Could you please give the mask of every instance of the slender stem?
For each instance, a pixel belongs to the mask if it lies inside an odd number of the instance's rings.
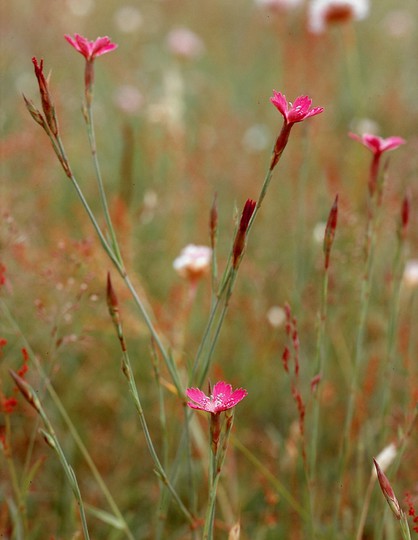
[[[363,359],[364,340],[365,336],[367,315],[368,315],[374,258],[375,247],[377,236],[377,226],[378,216],[376,212],[379,209],[375,202],[375,198],[369,197],[369,204],[370,204],[366,235],[366,246],[365,269],[361,285],[360,304],[360,312],[357,333],[356,342],[347,409],[343,431],[343,435],[338,464],[338,476],[340,485],[343,485],[343,478],[347,460],[349,455],[350,445],[351,440],[350,435],[356,399],[358,390],[360,366]],[[338,522],[337,524],[342,498],[342,489],[338,490],[334,519],[334,532],[337,532]]]
[[[299,516],[299,517],[305,521],[309,521],[309,514],[290,493],[282,482],[275,477],[265,465],[246,447],[234,436],[232,438],[232,443],[258,470],[274,488],[277,492],[293,509]]]
[[[316,387],[313,392],[313,410],[312,431],[310,469],[311,473],[311,481],[315,484],[316,478],[317,454],[319,431],[319,414],[320,398],[322,391],[322,386],[321,381],[324,376],[324,347],[325,325],[327,314],[328,280],[328,272],[326,268],[323,277],[322,286],[321,303],[318,323],[316,347],[314,365],[314,376],[320,377]]]
[[[31,347],[25,338],[19,326],[12,316],[7,306],[2,299],[0,301],[1,307],[9,322],[13,328],[21,337],[37,370],[43,381],[47,391],[62,417],[77,446],[91,471],[95,480],[100,488],[112,511],[122,525],[123,530],[129,540],[135,540],[124,518],[110,492],[86,447],[83,442],[75,426],[71,420],[63,404],[42,367]]]
[[[86,107],[87,115],[85,116],[89,141],[91,150],[94,168],[100,195],[100,197],[107,226],[109,232],[114,253],[119,263],[123,266],[122,258],[110,214],[109,210],[101,173],[97,152],[94,122],[93,115],[93,110],[91,100],[87,100]]]
[[[74,471],[68,462],[50,421],[39,401],[38,400],[37,410],[42,419],[47,431],[41,430],[45,440],[49,446],[51,446],[56,452],[66,475],[78,505],[85,540],[89,540],[90,539],[85,511],[80,490]],[[31,389],[33,396],[36,393]]]
[[[383,445],[387,433],[387,429],[385,422],[388,411],[391,385],[390,382],[393,378],[393,363],[395,358],[396,338],[396,334],[399,312],[400,294],[402,278],[404,245],[403,239],[400,236],[397,246],[393,268],[393,287],[390,305],[390,309],[387,336],[387,346],[386,357],[382,373],[383,377],[382,382],[382,400],[380,409],[381,411],[381,442]]]

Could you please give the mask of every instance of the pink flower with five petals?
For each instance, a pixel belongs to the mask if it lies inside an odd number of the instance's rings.
[[[76,33],[73,38],[68,35],[64,35],[65,39],[81,54],[85,57],[87,61],[93,61],[96,57],[100,56],[117,48],[119,46],[116,44],[111,42],[110,38],[106,36],[104,37],[99,37],[94,41],[90,41],[86,38]]]
[[[314,116],[323,112],[323,107],[317,107],[311,108],[312,100],[307,96],[301,96],[297,98],[293,104],[286,101],[286,96],[273,90],[273,97],[270,98],[271,103],[276,107],[283,116],[286,123],[291,124],[302,121],[312,116]]]
[[[351,138],[360,142],[367,148],[372,151],[374,155],[379,155],[386,151],[395,149],[406,142],[403,138],[396,136],[392,136],[385,139],[375,135],[369,134],[363,134],[362,136],[352,133],[348,133]]]
[[[275,106],[285,119],[280,133],[276,140],[270,166],[270,171],[272,171],[277,164],[288,142],[291,129],[294,124],[302,121],[312,116],[322,113],[324,109],[321,107],[317,107],[311,108],[312,100],[307,96],[301,96],[297,98],[293,104],[286,101],[286,96],[273,90],[273,95],[270,99],[271,103]],[[261,204],[261,199],[258,203]]]
[[[207,396],[202,390],[195,388],[187,388],[186,395],[192,400],[186,404],[191,408],[211,413],[212,415],[216,415],[223,411],[225,411],[234,407],[243,399],[247,396],[247,390],[240,388],[232,391],[232,386],[226,382],[220,381],[214,385],[210,396]]]

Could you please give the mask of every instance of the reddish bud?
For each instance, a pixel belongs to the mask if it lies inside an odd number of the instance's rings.
[[[402,202],[400,219],[399,234],[400,238],[403,239],[405,238],[409,223],[410,213],[410,198],[408,194],[406,194]]]
[[[29,384],[25,380],[12,370],[8,370],[15,383],[18,389],[28,403],[39,413],[41,410],[41,406],[39,401],[35,393]]]
[[[218,217],[217,198],[217,194],[215,194],[210,212],[210,217],[209,224],[210,234],[211,246],[212,250],[214,250],[216,241],[217,227],[218,223]]]
[[[331,248],[333,243],[336,229],[337,225],[338,213],[338,194],[337,194],[334,201],[333,205],[330,211],[326,226],[324,238],[323,248],[325,256],[325,263],[324,261],[325,270],[327,270],[329,266]]]
[[[246,235],[249,224],[255,210],[257,202],[253,200],[248,199],[245,204],[242,214],[238,230],[235,239],[233,249],[233,268],[237,269],[239,260],[244,250],[245,244]]]
[[[58,127],[55,115],[55,111],[49,91],[48,84],[43,72],[43,58],[38,65],[37,59],[33,56],[32,60],[34,67],[35,74],[37,78],[41,97],[42,106],[48,126],[55,137],[58,135]]]
[[[385,497],[393,513],[398,520],[400,520],[402,516],[402,511],[398,501],[387,477],[381,469],[377,461],[373,457],[373,461],[376,469],[377,476],[381,490]]]

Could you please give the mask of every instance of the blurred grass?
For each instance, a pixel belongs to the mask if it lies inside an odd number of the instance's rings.
[[[186,243],[208,243],[208,218],[214,192],[219,194],[219,258],[224,264],[234,228],[234,208],[257,196],[281,119],[268,100],[274,87],[291,99],[306,93],[325,109],[324,115],[295,128],[252,233],[217,351],[211,379],[223,378],[248,389],[249,397],[238,407],[235,433],[281,479],[285,478],[296,498],[303,498],[297,454],[296,412],[280,360],[284,342],[284,329],[274,330],[265,319],[268,308],[290,302],[299,322],[303,384],[306,394],[312,374],[323,252],[311,235],[316,224],[325,221],[336,192],[340,195],[340,218],[332,259],[327,342],[329,372],[323,404],[325,426],[320,448],[321,478],[328,496],[335,480],[335,454],[338,447],[358,314],[366,207],[366,186],[370,154],[347,137],[365,117],[377,123],[381,136],[400,135],[409,142],[391,155],[367,333],[366,391],[359,400],[356,428],[367,449],[374,446],[380,391],[375,382],[379,358],[384,358],[396,221],[406,186],[410,192],[413,208],[408,236],[408,257],[418,257],[417,185],[418,74],[416,66],[418,8],[415,0],[374,2],[370,16],[363,22],[316,37],[306,34],[303,11],[277,17],[247,1],[198,3],[178,0],[131,2],[142,14],[142,25],[132,33],[124,32],[115,17],[122,6],[116,2],[96,3],[85,17],[76,16],[70,7],[77,3],[34,0],[3,4],[1,52],[2,216],[1,259],[7,267],[8,282],[3,295],[30,345],[42,361],[99,468],[139,538],[147,538],[158,490],[119,367],[119,353],[104,303],[105,276],[109,264],[99,248],[72,189],[54,160],[48,141],[24,109],[21,93],[38,102],[31,56],[44,57],[65,143],[74,169],[94,209],[99,209],[82,117],[83,59],[67,45],[62,34],[110,35],[120,48],[96,64],[95,110],[99,155],[124,254],[157,314],[163,330],[171,336],[186,289],[172,271],[172,261]],[[29,509],[33,539],[44,538],[45,530],[58,538],[69,538],[74,526],[71,497],[58,465],[35,433],[32,413],[23,406],[12,417],[15,461],[23,461],[29,438],[36,437],[34,455],[45,459],[31,491]],[[265,480],[237,454],[228,456],[226,476],[239,485],[235,510],[242,520],[243,538],[303,538],[291,512],[271,495]],[[388,441],[396,437],[417,390],[417,306],[405,288],[402,295],[398,350],[400,369],[394,375]],[[160,443],[148,336],[118,281],[127,336],[148,418]],[[182,62],[172,56],[166,46],[166,34],[176,26],[188,26],[202,38],[206,50],[200,58]],[[201,286],[190,320],[183,357],[188,363],[197,349],[208,311],[209,283]],[[86,500],[99,506],[104,504],[57,414],[56,428],[78,474]],[[22,339],[5,323],[1,333],[9,341],[1,359],[2,386],[8,392],[7,368],[19,364]],[[416,432],[396,478],[399,492],[417,489]],[[145,100],[137,112],[129,114],[117,108],[115,92],[126,83],[137,88]],[[256,124],[267,134],[268,143],[257,151],[244,142],[247,131]],[[176,445],[176,423],[183,411],[169,394],[167,408],[173,416],[170,436],[173,452]],[[405,33],[397,37],[388,31],[392,13],[401,11],[406,15]],[[360,445],[356,457],[367,482],[371,458]],[[352,493],[346,509],[346,531],[360,502]],[[173,511],[170,538],[184,538],[179,518]],[[96,538],[111,538],[106,527],[92,520]],[[333,495],[324,498],[323,516],[333,515]],[[126,161],[127,128],[132,138],[132,164]],[[167,119],[179,105],[183,112],[173,124]],[[130,186],[120,173],[131,167]],[[381,501],[369,511],[380,517]],[[365,538],[375,538],[370,520]]]

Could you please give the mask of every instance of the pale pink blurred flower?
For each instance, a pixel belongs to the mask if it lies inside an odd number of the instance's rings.
[[[347,22],[351,20],[359,20],[363,19],[368,15],[369,9],[369,0],[311,0],[308,12],[308,29],[314,33],[323,33],[330,24]]]
[[[324,109],[320,107],[311,108],[312,100],[307,96],[301,96],[297,98],[293,104],[290,102],[288,103],[285,95],[273,90],[273,95],[270,99],[271,103],[277,108],[284,118],[285,122],[288,124],[293,124],[304,120],[312,116],[322,113]]]
[[[256,5],[262,8],[269,10],[273,12],[280,12],[290,10],[299,7],[303,2],[303,0],[255,0]]]
[[[122,110],[127,113],[132,114],[138,112],[141,108],[144,102],[144,97],[136,86],[130,85],[121,85],[116,91],[114,98],[116,105]]]
[[[185,247],[181,252],[179,257],[174,260],[173,265],[174,268],[180,276],[192,280],[198,279],[205,275],[209,271],[212,255],[212,249],[206,246],[199,246],[191,244]]]
[[[389,137],[385,139],[375,135],[369,134],[364,134],[361,136],[350,132],[349,135],[352,139],[359,141],[376,155],[380,155],[386,151],[395,149],[406,142],[403,138],[395,136]]]
[[[411,34],[416,28],[416,18],[412,17],[410,12],[406,9],[400,9],[388,12],[383,22],[385,29],[389,35],[396,38],[400,38],[411,35]]]
[[[73,39],[71,36],[67,35],[64,36],[67,41],[71,45],[81,54],[85,57],[87,61],[93,61],[96,57],[100,56],[117,48],[117,44],[111,42],[110,38],[106,36],[104,37],[99,37],[94,41],[90,41],[86,38],[76,33],[75,33]]]
[[[208,396],[198,388],[188,388],[186,391],[186,395],[192,400],[187,403],[189,407],[211,413],[211,414],[216,415],[223,411],[225,411],[234,407],[243,399],[247,396],[247,390],[240,388],[232,391],[232,386],[222,381],[215,383],[210,396]]]
[[[176,56],[187,59],[193,59],[198,57],[203,53],[205,48],[203,42],[200,37],[188,28],[176,28],[169,32],[166,40],[169,51]]]

